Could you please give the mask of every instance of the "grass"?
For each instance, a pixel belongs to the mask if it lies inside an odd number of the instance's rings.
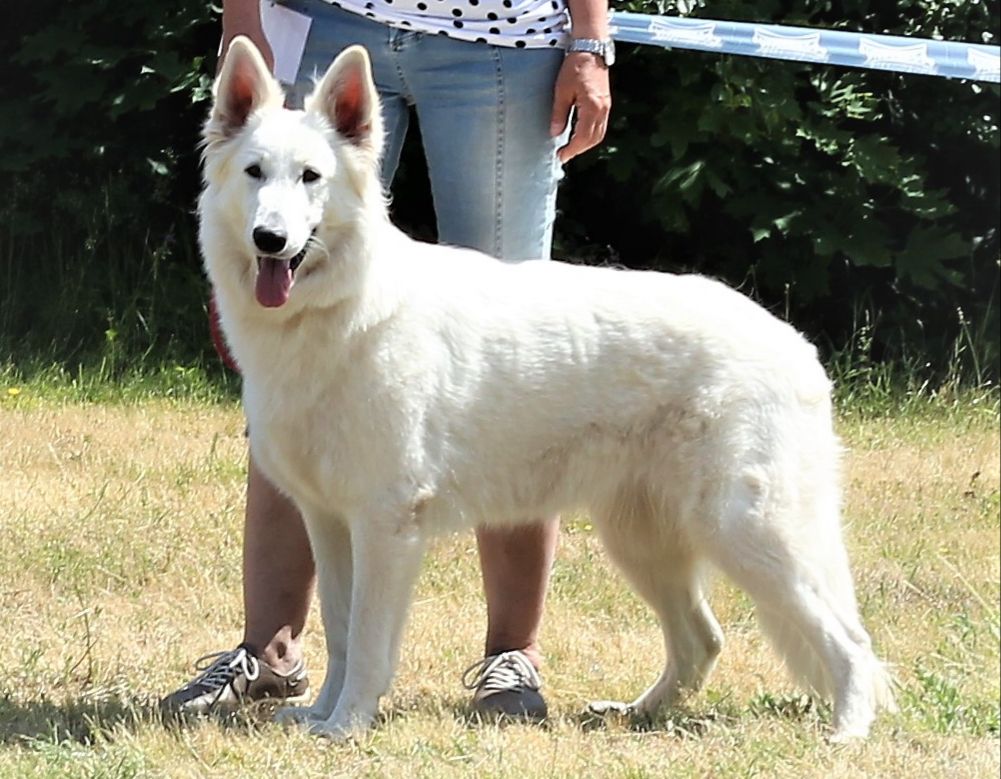
[[[245,448],[242,417],[230,390],[197,371],[126,380],[110,386],[99,377],[38,372],[30,377],[0,370],[0,527],[0,777],[474,776],[479,777],[860,776],[987,777],[999,772],[999,577],[999,424],[997,391],[918,393],[888,410],[883,393],[856,393],[839,420],[846,447],[846,527],[863,613],[881,655],[895,665],[901,713],[880,718],[868,743],[835,748],[822,740],[830,712],[794,689],[758,631],[748,599],[721,581],[712,602],[728,637],[724,655],[706,690],[647,729],[591,721],[580,713],[590,698],[631,696],[652,680],[663,658],[655,622],[607,565],[585,517],[567,518],[542,636],[547,655],[546,688],[554,717],[547,727],[482,725],[469,719],[459,677],[480,646],[484,614],[473,540],[466,535],[441,539],[427,561],[407,633],[400,672],[377,730],[348,744],[331,744],[271,725],[263,711],[168,728],[153,713],[156,697],[186,679],[198,655],[235,645],[241,633],[240,554]],[[307,637],[312,677],[322,679],[322,635],[314,610]]]

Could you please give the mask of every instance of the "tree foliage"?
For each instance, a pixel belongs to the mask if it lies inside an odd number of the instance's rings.
[[[845,344],[863,310],[874,320],[876,356],[907,346],[940,358],[963,319],[989,335],[997,332],[999,164],[997,87],[944,79],[622,45],[614,77],[614,117],[606,145],[571,164],[560,200],[557,253],[641,267],[696,270],[735,282],[836,348]],[[9,0],[10,21],[0,32],[8,62],[0,93],[0,184],[8,195],[0,206],[0,306],[0,348],[26,336],[44,340],[57,328],[69,348],[135,333],[145,349],[158,349],[164,338],[202,349],[202,299],[192,214],[198,187],[198,130],[207,108],[218,35],[218,9],[200,0],[34,2]],[[996,43],[999,4],[966,0],[618,0],[619,10],[748,20]],[[394,190],[398,216],[425,235],[430,211],[407,204],[427,202],[427,183],[409,155]],[[985,358],[997,373],[996,336],[987,336]],[[150,319],[150,309],[172,314]]]
[[[68,3],[13,1],[13,24],[0,32],[0,40],[10,54],[0,104],[5,116],[17,119],[0,124],[0,174],[14,185],[15,197],[6,206],[19,216],[13,227],[22,232],[47,230],[45,200],[82,195],[91,205],[93,192],[112,179],[124,179],[112,185],[134,206],[116,215],[129,220],[144,213],[136,197],[156,205],[177,204],[176,195],[190,195],[196,180],[194,145],[209,91],[216,15],[209,4],[199,0],[161,0],[143,3],[123,3],[101,0]]]
[[[5,3],[6,25],[0,29],[0,45],[7,55],[0,96],[0,184],[6,196],[0,204],[0,357],[40,352],[64,360],[169,349],[186,358],[201,352],[206,339],[192,215],[199,180],[197,142],[210,88],[218,33],[218,10],[202,0],[151,0],[141,3],[121,3],[110,0],[10,0]]]
[[[573,221],[574,239],[614,253],[626,264],[689,268],[749,284],[764,301],[788,311],[796,322],[840,345],[849,335],[862,307],[880,319],[879,347],[909,345],[938,351],[959,325],[957,306],[975,313],[987,333],[997,333],[994,300],[998,277],[998,87],[920,76],[636,47],[626,49],[615,71],[615,117],[608,144],[581,166],[564,198],[565,214]],[[757,21],[996,43],[998,4],[941,0],[893,2],[716,0],[665,2],[630,0],[617,7],[642,13],[679,12],[710,18]]]

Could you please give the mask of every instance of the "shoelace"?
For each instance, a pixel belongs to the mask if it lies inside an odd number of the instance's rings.
[[[197,670],[202,672],[189,686],[193,687],[197,685],[202,687],[209,691],[220,690],[235,679],[237,674],[242,672],[248,681],[254,681],[260,676],[260,662],[242,646],[232,650],[207,654],[197,660],[195,666]]]
[[[468,690],[481,689],[490,692],[524,689],[538,690],[542,684],[537,670],[520,651],[510,651],[483,658],[467,668],[462,677],[463,686]]]

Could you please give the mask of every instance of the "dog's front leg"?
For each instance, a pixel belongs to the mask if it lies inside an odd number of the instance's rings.
[[[425,547],[424,540],[409,516],[401,523],[370,518],[351,522],[351,545],[353,561],[353,576],[345,674],[340,696],[332,714],[324,722],[310,721],[310,731],[330,737],[340,738],[370,726],[377,715],[379,698],[388,690],[397,666],[402,631]]]
[[[322,619],[325,634],[327,654],[326,677],[313,705],[306,707],[287,707],[277,712],[276,720],[284,723],[301,722],[309,724],[326,721],[334,711],[343,685],[346,662],[353,575],[351,539],[347,525],[339,518],[307,510],[302,512],[315,562]]]

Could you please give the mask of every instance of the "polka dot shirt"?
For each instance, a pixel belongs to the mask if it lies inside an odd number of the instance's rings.
[[[569,40],[569,23],[565,0],[325,0],[337,7],[398,28],[443,35],[461,40],[487,43],[502,46],[524,48],[565,47]]]

